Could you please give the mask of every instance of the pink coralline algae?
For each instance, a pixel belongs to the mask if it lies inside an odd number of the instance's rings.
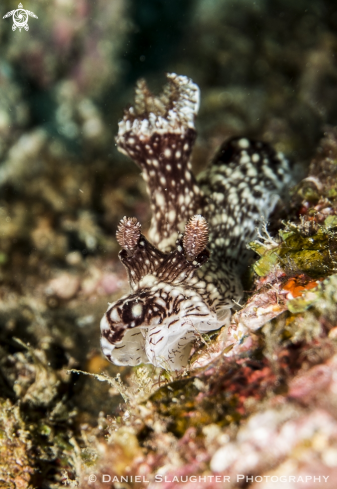
[[[141,227],[136,218],[124,218],[118,227],[117,238],[122,250],[119,256],[128,273],[131,293],[110,305],[101,322],[101,345],[104,355],[116,365],[136,365],[149,362],[169,370],[179,370],[187,365],[193,341],[203,333],[216,330],[229,323],[232,307],[242,296],[240,274],[247,265],[251,253],[245,246],[255,237],[261,218],[267,218],[273,210],[290,178],[287,160],[265,143],[244,138],[233,138],[223,143],[209,167],[196,180],[192,172],[190,159],[196,132],[193,123],[199,107],[199,87],[186,77],[169,74],[168,83],[159,97],[153,96],[143,80],[137,84],[135,105],[126,110],[116,138],[118,149],[130,157],[141,167],[151,201],[152,219],[149,234],[150,242],[141,234]]]

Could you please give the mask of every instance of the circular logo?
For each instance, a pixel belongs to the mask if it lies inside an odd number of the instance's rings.
[[[26,10],[20,9],[16,9],[13,15],[13,23],[20,29],[26,25],[28,20],[28,14]]]

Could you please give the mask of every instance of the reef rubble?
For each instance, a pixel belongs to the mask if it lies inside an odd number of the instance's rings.
[[[133,88],[132,64],[123,49],[139,31],[140,18],[129,10],[128,2],[112,1],[107,15],[104,2],[92,4],[86,0],[75,3],[57,0],[33,8],[39,19],[34,25],[35,37],[12,36],[10,23],[0,23],[0,158],[0,487],[15,489],[77,487],[84,488],[174,489],[183,486],[189,489],[220,487],[271,488],[285,487],[313,489],[323,482],[326,489],[334,489],[337,476],[337,394],[336,375],[337,349],[337,222],[336,33],[337,21],[334,2],[237,2],[197,0],[175,41],[176,51],[164,67],[146,69],[146,59],[136,60],[155,87],[164,71],[183,73],[198,81],[204,96],[197,125],[199,135],[193,155],[196,173],[224,139],[238,134],[262,138],[295,161],[293,185],[287,202],[263,228],[258,239],[248,244],[257,256],[244,277],[245,297],[237,304],[229,327],[196,337],[187,368],[175,373],[152,365],[119,368],[106,361],[100,352],[98,323],[107,304],[128,290],[126,274],[118,260],[114,232],[121,217],[134,214],[141,223],[151,220],[146,191],[135,168],[111,146],[118,116]]]

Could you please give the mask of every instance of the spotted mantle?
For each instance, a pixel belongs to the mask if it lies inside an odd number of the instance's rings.
[[[104,355],[116,365],[136,365],[149,362],[169,370],[180,370],[187,365],[193,341],[201,334],[218,329],[229,323],[232,305],[242,297],[240,275],[248,263],[250,252],[245,245],[254,238],[262,218],[266,219],[273,210],[290,178],[287,159],[265,143],[237,137],[223,143],[211,163],[196,180],[192,172],[191,154],[196,134],[194,122],[199,106],[199,87],[186,77],[168,74],[168,83],[159,97],[153,96],[142,79],[136,87],[135,105],[126,110],[116,138],[118,149],[133,159],[142,170],[151,202],[152,218],[148,241],[141,232],[141,226],[135,218],[123,218],[117,230],[117,239],[122,249],[119,256],[127,271],[130,285],[130,293],[110,305],[101,322],[101,345]]]

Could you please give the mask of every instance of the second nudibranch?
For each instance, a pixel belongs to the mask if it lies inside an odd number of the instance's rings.
[[[117,231],[117,240],[122,249],[119,256],[128,273],[131,292],[110,305],[101,322],[101,345],[104,355],[116,365],[136,365],[149,362],[169,370],[179,370],[187,365],[193,341],[200,335],[220,328],[229,323],[231,307],[242,297],[240,274],[247,265],[250,253],[245,246],[254,238],[261,219],[269,217],[290,179],[288,163],[282,154],[276,153],[268,144],[243,138],[233,138],[222,145],[211,164],[196,180],[192,172],[190,158],[196,134],[194,124],[199,105],[199,87],[186,77],[168,74],[168,83],[159,97],[152,96],[144,81],[138,82],[134,106],[126,110],[116,138],[118,149],[132,158],[141,168],[151,202],[152,218],[148,241],[141,233],[141,226],[136,218],[122,218]]]

